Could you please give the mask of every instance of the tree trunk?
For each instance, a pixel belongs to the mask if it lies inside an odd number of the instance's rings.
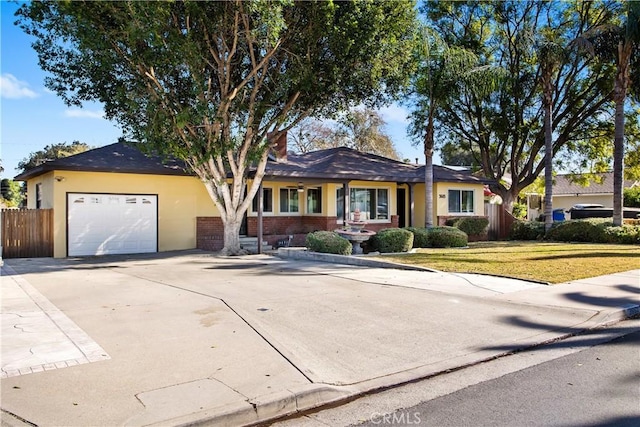
[[[425,161],[425,227],[429,228],[433,227],[433,141],[434,137],[433,120],[430,116],[425,137],[424,147]]]
[[[620,101],[616,101],[615,124],[614,150],[613,169],[613,222],[614,226],[621,226],[623,222],[623,197],[624,175],[624,125],[625,121],[624,112],[624,100]]]
[[[432,149],[430,154],[425,153],[425,158],[426,162],[425,169],[425,196],[426,200],[425,207],[425,227],[429,228],[433,227],[433,153]]]
[[[616,107],[615,114],[614,152],[613,167],[613,222],[614,226],[621,226],[623,222],[623,197],[624,175],[624,127],[625,123],[624,110],[624,106],[629,80],[629,66],[632,47],[632,43],[628,40],[626,43],[620,42],[618,46],[618,66],[614,90],[614,99]]]
[[[502,205],[505,210],[511,214],[512,214],[513,210],[513,204],[517,201],[519,192],[516,186],[512,184],[512,187],[503,192],[500,192],[499,194],[503,200]]]
[[[553,191],[553,176],[552,172],[553,162],[552,118],[552,96],[553,88],[550,75],[549,78],[543,84],[545,92],[543,96],[544,110],[544,123],[545,145],[545,196],[544,198],[545,232],[549,231],[553,224],[553,207],[552,203]]]
[[[236,213],[236,215],[231,218],[222,216],[224,228],[224,247],[221,252],[222,255],[232,256],[239,255],[244,255],[248,253],[242,249],[240,243],[240,230],[244,214]]]

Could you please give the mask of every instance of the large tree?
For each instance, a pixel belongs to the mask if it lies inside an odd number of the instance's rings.
[[[565,46],[562,45],[562,41],[558,42],[559,35],[553,31],[543,32],[543,38],[538,44],[538,61],[540,65],[540,81],[542,88],[542,102],[544,113],[543,121],[544,137],[544,167],[545,171],[544,178],[545,183],[544,202],[545,232],[549,231],[553,224],[553,130],[552,126],[553,114],[553,99],[556,89],[554,85],[557,69],[565,53]]]
[[[243,216],[257,192],[265,171],[270,143],[266,136],[270,132],[274,140],[308,115],[321,116],[364,102],[375,104],[403,83],[410,65],[409,59],[415,4],[409,0],[395,2],[375,1],[334,2],[308,1],[234,1],[214,2],[191,1],[155,2],[126,1],[114,2],[34,2],[23,5],[18,12],[22,28],[37,38],[34,44],[42,68],[52,74],[45,83],[72,105],[93,99],[104,103],[106,118],[116,120],[130,136],[152,150],[183,159],[202,181],[220,213],[224,228],[224,253],[240,253],[239,230]],[[251,171],[253,178],[249,187],[246,179]]]
[[[614,174],[613,185],[613,223],[617,226],[622,225],[623,215],[624,163],[625,125],[625,105],[631,82],[631,71],[632,57],[635,66],[640,65],[640,7],[640,1],[627,1],[624,5],[624,16],[611,35],[615,47],[614,54],[616,70],[613,98],[615,105],[615,126],[613,170]],[[640,91],[637,87],[636,92]]]
[[[508,74],[498,92],[483,97],[471,96],[465,92],[439,112],[437,119],[447,136],[445,141],[461,145],[474,154],[485,176],[495,181],[492,190],[503,198],[506,205],[510,207],[522,189],[531,184],[545,167],[544,154],[545,140],[543,90],[542,74],[546,65],[540,58],[536,37],[544,31],[559,35],[555,42],[564,45],[588,29],[612,21],[617,9],[608,1],[576,1],[572,2],[503,1],[469,2],[428,2],[423,10],[431,24],[436,27],[450,45],[459,45],[475,51],[482,62],[506,69]],[[602,123],[611,112],[612,82],[613,67],[605,62],[592,59],[576,51],[568,52],[553,68],[550,82],[554,90],[551,99],[551,133],[553,137],[552,151],[554,163],[573,156],[567,151],[581,148],[578,141],[585,141],[594,129],[602,129]]]
[[[374,154],[394,159],[399,159],[399,155],[392,140],[385,130],[386,123],[379,112],[369,108],[354,108],[340,115],[329,137],[322,140],[318,140],[316,146],[319,149],[338,147],[348,147],[361,152]]]
[[[20,207],[24,199],[24,192],[23,194],[21,183],[19,182],[4,178],[0,182],[0,195],[3,202],[9,207]]]
[[[31,153],[29,156],[18,163],[17,169],[23,172],[38,166],[45,162],[81,153],[93,148],[84,142],[74,141],[71,143],[59,143],[47,145],[43,149]]]
[[[291,147],[294,152],[302,153],[306,153],[317,150],[329,144],[329,141],[333,139],[335,134],[334,128],[317,119],[312,118],[308,118],[303,120],[294,128],[290,132],[288,136],[291,143]]]
[[[308,119],[302,122],[293,130],[292,134],[295,146],[300,152],[304,152],[337,147],[348,147],[361,152],[374,154],[398,160],[400,157],[391,138],[385,130],[386,123],[380,113],[370,108],[364,108],[358,107],[342,113],[335,122],[323,122],[318,120]]]
[[[614,11],[612,20],[586,30],[577,40],[587,47],[592,55],[597,55],[599,59],[615,64],[615,68],[612,99],[615,106],[613,118],[613,224],[619,226],[623,223],[623,195],[625,171],[625,119],[628,115],[632,118],[628,126],[632,129],[627,139],[626,144],[631,147],[637,147],[637,136],[634,131],[639,125],[637,113],[625,112],[626,103],[640,100],[640,70],[640,5],[640,1],[632,1],[614,2],[610,8]],[[636,159],[638,154],[633,152],[628,157],[632,165],[632,171],[637,168]],[[604,145],[601,137],[596,147],[610,146],[607,140]],[[586,158],[591,159],[595,157],[592,151],[587,151]],[[601,147],[599,151],[604,151]]]
[[[435,123],[438,113],[464,91],[473,94],[486,93],[491,91],[501,73],[497,70],[478,65],[478,57],[467,49],[449,45],[431,28],[421,27],[419,33],[419,43],[415,46],[418,66],[410,88],[410,100],[412,107],[410,118],[409,134],[423,147],[425,158],[425,228],[433,227],[433,158],[435,143]]]

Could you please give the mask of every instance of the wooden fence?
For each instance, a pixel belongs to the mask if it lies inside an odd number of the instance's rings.
[[[488,234],[489,240],[502,240],[507,238],[509,234],[512,225],[517,219],[507,211],[506,211],[502,205],[485,203],[485,215],[489,218]]]
[[[6,258],[49,257],[53,257],[53,209],[3,209],[1,212],[1,220],[2,234],[1,238],[2,246],[2,257]]]

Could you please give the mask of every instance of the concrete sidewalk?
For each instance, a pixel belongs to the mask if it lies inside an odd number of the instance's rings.
[[[477,275],[454,275],[436,272],[350,266],[258,256],[224,258],[192,251],[148,256],[112,257],[73,260],[35,259],[8,260],[3,270],[2,397],[3,423],[20,425],[11,413],[35,425],[177,425],[204,422],[214,425],[244,425],[347,399],[369,391],[392,386],[484,360],[581,331],[639,313],[640,270],[553,286]],[[81,352],[87,363],[56,365],[70,353],[54,356],[49,348],[33,345],[44,340],[58,340],[60,334],[91,346],[68,345],[67,351]],[[15,328],[26,312],[41,320],[30,323],[30,328]],[[31,367],[52,364],[58,369],[37,371]],[[35,314],[39,307],[43,313],[60,313],[53,316]],[[101,359],[91,360],[86,354],[99,355]]]

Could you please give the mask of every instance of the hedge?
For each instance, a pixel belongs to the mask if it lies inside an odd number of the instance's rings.
[[[414,240],[414,234],[408,230],[397,228],[381,229],[377,234],[370,239],[373,248],[381,253],[388,253],[407,252],[412,249]]]
[[[545,235],[545,225],[543,222],[535,221],[520,221],[520,220],[513,223],[510,230],[509,235],[509,240],[542,240]]]
[[[606,227],[604,231],[607,243],[630,244],[640,244],[640,226],[636,225],[622,225],[624,226],[613,227],[615,226]]]
[[[426,248],[430,247],[429,239],[428,234],[428,229],[424,228],[412,227],[406,227],[404,228],[414,234],[413,247],[416,248]]]
[[[464,247],[468,246],[468,237],[465,232],[455,227],[447,226],[438,226],[436,227],[432,227],[427,230],[430,247],[438,248],[457,247]]]
[[[588,219],[572,220],[554,223],[552,227],[547,233],[545,237],[549,240],[568,242],[585,242],[602,243],[606,242],[605,227],[613,225],[610,219],[593,218]]]
[[[344,255],[351,255],[352,251],[352,244],[346,239],[331,231],[317,231],[308,234],[306,237],[306,246],[309,250],[317,252]]]
[[[455,218],[448,218],[445,224],[449,226],[455,227],[466,233],[468,235],[479,235],[483,234],[486,230],[489,223],[489,219],[485,217],[459,217]]]
[[[621,244],[640,244],[640,226],[636,225],[625,225],[618,227],[614,227],[611,219],[595,218],[572,220],[555,223],[545,237],[549,240],[568,242],[614,243]]]

